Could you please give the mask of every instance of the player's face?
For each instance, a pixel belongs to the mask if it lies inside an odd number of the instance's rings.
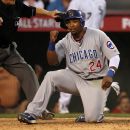
[[[79,19],[71,19],[66,21],[66,25],[68,29],[68,31],[72,33],[73,34],[77,34],[81,32],[82,29],[83,31],[83,27],[82,27]]]
[[[7,5],[14,5],[16,0],[2,0],[3,3]]]

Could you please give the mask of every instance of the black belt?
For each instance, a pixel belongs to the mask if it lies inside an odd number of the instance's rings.
[[[88,81],[95,80],[99,80],[104,78],[102,77],[99,77],[95,78],[87,79]]]

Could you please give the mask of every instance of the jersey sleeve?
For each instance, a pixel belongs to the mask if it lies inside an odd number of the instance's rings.
[[[22,17],[28,17],[28,18],[36,15],[36,8],[34,7],[25,5],[22,1],[18,0],[16,2],[16,8],[19,10],[21,18]]]
[[[59,64],[61,62],[64,57],[65,59],[65,55],[64,44],[65,41],[64,38],[61,40],[57,43],[56,42],[55,50],[58,57]]]
[[[107,58],[108,59],[110,60],[112,57],[117,55],[120,54],[117,48],[110,38],[104,33],[105,32],[100,31],[100,35],[101,45],[103,53]]]

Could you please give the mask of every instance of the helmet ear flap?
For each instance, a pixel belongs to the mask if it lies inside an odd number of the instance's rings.
[[[82,13],[81,17],[82,15],[81,20],[81,21],[83,28],[85,25],[85,20],[86,16],[84,12],[80,12]]]
[[[82,21],[82,25],[84,28],[85,24],[85,21]]]
[[[81,18],[80,20],[81,26],[84,27],[85,25],[85,20],[84,22]]]

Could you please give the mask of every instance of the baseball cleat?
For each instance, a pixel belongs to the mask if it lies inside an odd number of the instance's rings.
[[[43,115],[39,117],[39,119],[48,120],[49,120],[53,119],[55,115],[53,114],[55,113],[50,112],[47,110],[46,110],[41,114]]]
[[[83,114],[79,116],[78,116],[75,121],[76,123],[85,122],[86,122],[85,119],[85,115]],[[98,120],[96,122],[98,123],[102,123],[104,119],[104,114],[100,114],[100,116]]]
[[[104,119],[104,114],[100,114],[100,116],[97,121],[97,123],[102,123]]]
[[[25,113],[22,113],[18,114],[18,121],[29,124],[36,124],[36,116],[33,114]]]
[[[76,119],[75,121],[76,123],[81,122],[85,122],[85,115],[83,114],[81,115],[79,115]]]

